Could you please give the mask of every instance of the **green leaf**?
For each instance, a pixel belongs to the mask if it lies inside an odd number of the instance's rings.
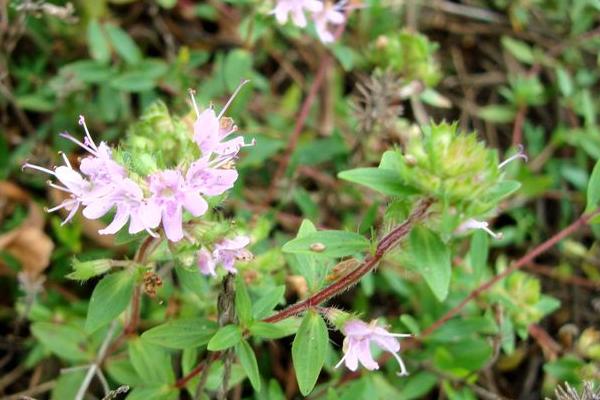
[[[128,348],[129,356],[132,364],[137,374],[144,382],[152,385],[169,384],[174,383],[175,379],[170,357],[166,350],[139,338],[129,340]]]
[[[248,329],[251,335],[267,339],[276,339],[291,335],[296,331],[297,325],[288,323],[287,319],[286,321],[281,321],[277,323],[269,323],[260,321],[256,321],[251,324]]]
[[[482,275],[484,271],[487,264],[488,255],[489,251],[489,240],[488,235],[485,231],[481,230],[477,230],[472,236],[471,240],[469,253],[470,261],[472,267],[477,278],[479,279]]]
[[[105,24],[104,26],[112,44],[114,49],[127,64],[136,64],[142,60],[142,53],[131,37],[121,28],[115,25],[109,24]]]
[[[56,103],[53,99],[46,95],[42,93],[32,93],[28,94],[18,95],[16,98],[16,102],[19,107],[23,109],[32,111],[41,112],[49,112],[55,109]]]
[[[504,48],[510,52],[516,59],[524,63],[529,64],[534,64],[535,60],[534,54],[530,46],[526,43],[512,38],[508,36],[504,36],[501,38],[501,42]]]
[[[374,168],[359,168],[350,170],[343,171],[338,174],[338,178],[363,185],[386,195],[395,196],[407,196],[416,193],[415,189],[412,188],[403,184],[399,175],[397,172],[390,169]]]
[[[86,374],[86,370],[79,370],[81,371],[66,372],[60,374],[52,391],[51,400],[75,399],[80,386],[84,379]]]
[[[326,324],[320,315],[312,311],[308,311],[303,319],[292,345],[292,357],[298,383],[301,392],[305,397],[311,392],[315,385],[321,370],[324,363],[328,339],[328,332]]]
[[[246,340],[242,340],[236,347],[236,354],[237,354],[241,364],[249,379],[255,391],[258,392],[261,390],[261,381],[257,361],[253,350],[249,344]]]
[[[485,200],[492,202],[498,202],[508,196],[520,189],[521,183],[517,181],[509,180],[503,180],[498,183],[493,187],[489,191],[486,196],[488,198]]]
[[[153,89],[156,85],[156,80],[152,77],[143,72],[137,71],[132,72],[126,72],[119,75],[110,81],[110,84],[112,88],[128,92],[140,92],[149,90]]]
[[[425,227],[417,226],[410,232],[409,241],[411,256],[411,263],[423,277],[439,301],[443,301],[447,296],[450,283],[451,271],[451,255],[449,250],[436,233]]]
[[[486,339],[474,337],[455,343],[447,343],[442,346],[437,346],[433,359],[435,367],[445,371],[450,371],[463,376],[467,376],[470,371],[476,371],[485,365],[492,355],[492,348]]]
[[[236,278],[235,293],[235,305],[237,314],[241,322],[245,324],[252,320],[252,304],[246,285],[242,276],[239,273]]]
[[[356,233],[343,231],[328,230],[326,231],[320,231],[308,234],[305,236],[294,239],[288,242],[282,247],[282,251],[289,253],[319,255],[334,258],[350,255],[367,250],[371,243],[364,237]]]
[[[252,72],[252,55],[247,50],[235,49],[227,54],[224,63],[224,73],[223,71],[226,86],[229,91],[235,90],[241,82],[243,80],[249,78]]]
[[[285,285],[280,285],[275,287],[271,287],[264,290],[262,295],[252,306],[252,312],[255,319],[261,319],[269,315],[274,308],[282,301],[286,289]]]
[[[72,325],[65,325],[47,322],[37,322],[31,325],[31,331],[34,337],[38,339],[46,349],[63,359],[74,362],[83,362],[91,360],[94,356],[90,350],[84,346],[88,343],[88,339],[82,330]]]
[[[587,199],[586,212],[590,212],[596,209],[600,200],[600,160],[598,160],[595,165],[588,183],[587,190]]]
[[[351,48],[338,43],[331,47],[332,52],[338,61],[339,61],[344,71],[350,71],[354,67],[355,61],[356,56],[352,48]]]
[[[143,387],[137,387],[132,390],[127,396],[127,400],[176,400],[180,398],[179,394],[179,390],[173,387],[166,385],[150,385]]]
[[[107,39],[104,34],[100,25],[96,20],[92,20],[88,25],[87,30],[87,40],[90,53],[93,59],[94,59],[101,63],[105,64],[110,61],[111,50]]]
[[[144,384],[144,380],[140,377],[138,375],[129,359],[117,359],[113,357],[106,360],[105,367],[106,371],[111,378],[120,384],[125,384],[133,386],[138,386]]]
[[[96,285],[90,299],[85,327],[86,332],[92,332],[104,325],[108,324],[122,313],[128,305],[132,296],[134,285],[133,275],[128,271],[121,272],[113,273],[106,276]]]
[[[479,335],[494,335],[498,333],[499,329],[493,318],[486,316],[467,316],[465,317],[452,319],[430,335],[426,340],[429,342],[444,343],[455,343],[475,337]]]
[[[208,343],[217,330],[217,325],[215,322],[200,318],[192,318],[188,319],[180,319],[167,322],[150,329],[142,334],[143,341],[168,348],[183,349],[202,346]]]
[[[513,107],[506,105],[493,104],[487,106],[481,107],[478,112],[478,116],[483,119],[491,122],[498,123],[508,123],[513,121],[516,113]]]
[[[210,340],[207,347],[209,351],[217,351],[224,350],[233,346],[239,343],[242,338],[242,334],[241,330],[238,326],[234,325],[227,325],[220,328],[216,333]]]
[[[426,394],[431,391],[438,381],[438,377],[434,374],[426,371],[421,371],[407,377],[405,385],[401,388],[401,398],[404,400],[421,399],[426,398]]]
[[[61,75],[72,76],[76,79],[84,83],[99,83],[109,81],[116,71],[109,65],[106,65],[94,60],[83,60],[81,61],[76,61],[66,65],[60,69]]]
[[[312,254],[297,254],[292,258],[295,263],[291,263],[296,266],[297,272],[305,278],[309,289],[313,290],[319,287],[324,276],[325,268],[320,268],[321,266],[318,259]],[[301,238],[317,232],[316,228],[310,220],[304,219],[298,230],[297,238]]]

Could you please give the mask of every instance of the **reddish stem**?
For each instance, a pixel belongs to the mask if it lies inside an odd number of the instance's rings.
[[[297,144],[300,135],[304,126],[312,105],[316,98],[319,90],[326,76],[326,72],[334,58],[329,54],[325,54],[320,64],[318,71],[306,97],[303,102],[293,131],[289,139],[288,144],[275,172],[273,179],[267,192],[267,204],[274,198],[277,189],[277,185],[283,176],[288,166],[292,154]],[[337,27],[334,36],[336,40],[340,38],[346,27],[346,23],[348,19],[351,9],[347,8],[345,14],[345,21]]]
[[[391,231],[380,241],[374,254],[369,256],[356,268],[349,273],[330,285],[315,293],[308,298],[293,305],[263,320],[263,322],[274,323],[285,319],[303,312],[320,304],[346,290],[355,284],[365,275],[373,269],[385,255],[398,241],[402,239],[409,233],[413,226],[425,216],[426,212],[432,203],[432,199],[426,199],[421,202],[407,219],[401,224]]]
[[[517,146],[522,144],[523,136],[523,127],[528,108],[526,104],[519,107],[514,123],[512,135],[512,145]]]
[[[421,333],[420,338],[424,338],[428,336],[445,324],[450,319],[455,316],[471,301],[503,279],[515,271],[531,263],[535,258],[555,245],[561,240],[577,231],[580,228],[588,223],[590,219],[599,214],[599,209],[594,212],[589,214],[584,214],[567,227],[557,233],[546,241],[536,247],[514,263],[508,268],[481,285],[470,293],[462,302],[450,310]]]
[[[332,59],[330,55],[326,55],[323,60],[309,90],[308,94],[304,100],[298,115],[294,129],[288,140],[288,145],[279,163],[270,186],[267,193],[267,203],[273,199],[277,190],[277,186],[284,174],[288,166],[292,154],[297,145],[298,140],[304,126],[312,105],[316,98],[319,90],[323,82]]]
[[[211,354],[210,358],[205,359],[204,361],[200,363],[193,369],[187,374],[183,377],[176,381],[175,386],[177,388],[182,388],[192,379],[203,371],[204,369],[209,367],[211,363],[215,361],[220,357],[221,353],[222,352],[218,351]]]

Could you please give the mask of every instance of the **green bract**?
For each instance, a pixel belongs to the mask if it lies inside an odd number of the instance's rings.
[[[144,177],[161,169],[174,168],[179,165],[188,164],[197,159],[200,154],[196,144],[192,141],[192,119],[187,121],[183,118],[171,115],[163,101],[157,101],[149,106],[140,117],[139,121],[131,125],[120,147],[114,151],[114,157],[116,161],[123,165],[130,171]]]

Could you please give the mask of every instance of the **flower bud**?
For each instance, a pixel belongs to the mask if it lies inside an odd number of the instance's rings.
[[[81,261],[74,257],[72,266],[74,271],[67,275],[67,278],[75,280],[87,280],[91,278],[102,274],[110,270],[111,266],[111,259],[101,259],[86,261]]]

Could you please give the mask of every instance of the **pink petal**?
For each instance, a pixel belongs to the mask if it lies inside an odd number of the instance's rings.
[[[346,323],[343,328],[343,332],[347,337],[356,336],[370,336],[372,332],[372,328],[366,323],[360,320],[351,320]]]
[[[288,18],[288,14],[290,10],[289,6],[283,2],[279,2],[273,11],[275,15],[275,17],[278,23],[282,25],[286,23]]]
[[[144,202],[138,207],[137,213],[144,222],[145,228],[152,229],[156,228],[160,224],[161,218],[161,211],[159,207],[152,201]]]
[[[98,231],[101,234],[114,234],[117,232],[126,224],[129,217],[129,211],[124,207],[118,207],[115,216],[113,220],[107,227],[103,229]]]
[[[162,222],[165,233],[168,239],[173,242],[177,242],[183,238],[182,219],[182,210],[181,206],[177,206],[173,212],[169,213],[163,210],[162,217]]]
[[[57,179],[67,187],[73,194],[77,195],[81,195],[83,189],[86,185],[87,182],[85,180],[79,173],[68,167],[64,166],[59,166],[54,172]]]
[[[198,252],[198,265],[200,272],[205,275],[209,275],[216,276],[215,268],[216,264],[209,251],[203,248]]]
[[[208,207],[207,203],[199,194],[188,191],[184,195],[183,201],[183,205],[193,216],[197,217],[203,215],[207,211]]]
[[[372,340],[380,347],[384,350],[393,353],[397,353],[400,349],[400,345],[399,341],[395,338],[390,336],[377,335],[373,335]]]
[[[348,346],[348,349],[344,357],[345,357],[345,364],[348,369],[352,371],[356,371],[358,367],[358,356],[356,352],[357,350],[357,343],[353,343]]]
[[[303,10],[301,9],[296,9],[291,12],[291,15],[293,23],[297,26],[301,28],[302,28],[306,27],[307,23],[307,21]]]
[[[379,369],[378,363],[374,361],[372,357],[369,344],[371,342],[368,340],[361,340],[358,344],[356,352],[360,362],[363,366],[369,370],[374,370]]]
[[[338,11],[333,10],[328,12],[327,17],[328,21],[332,23],[333,24],[338,24],[336,25],[342,24],[345,20],[345,15]]]
[[[323,4],[321,1],[315,0],[305,0],[303,6],[309,11],[315,13],[321,12],[323,9]]]
[[[96,199],[92,202],[87,205],[83,210],[83,215],[87,218],[93,220],[101,217],[105,215],[114,205],[114,200],[101,198],[100,199]]]
[[[204,155],[211,152],[214,147],[219,143],[219,121],[213,109],[209,108],[201,113],[194,124],[194,140],[198,145],[203,154]]]
[[[141,231],[146,229],[144,221],[141,217],[138,211],[134,212],[132,212],[130,216],[130,222],[128,232],[131,234],[135,234],[141,232]]]
[[[245,248],[250,242],[250,238],[247,236],[241,235],[231,239],[224,239],[220,242],[215,245],[215,248],[219,250],[239,250]]]

